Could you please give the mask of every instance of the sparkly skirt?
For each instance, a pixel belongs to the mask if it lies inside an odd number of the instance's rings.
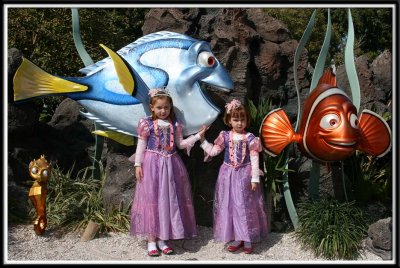
[[[141,182],[137,182],[133,204],[131,210],[131,235],[144,239],[148,239],[154,237],[164,240],[190,238],[197,236],[197,230],[189,178],[187,171],[181,159],[177,153],[166,156],[150,151],[145,151],[142,164],[143,176]]]
[[[251,191],[251,165],[249,164],[240,166],[235,168],[224,163],[220,169],[215,189],[213,213],[213,219],[214,241],[227,242],[234,240],[239,241],[257,242],[268,236],[267,216],[265,210],[265,206],[262,185],[258,185],[256,191]]]

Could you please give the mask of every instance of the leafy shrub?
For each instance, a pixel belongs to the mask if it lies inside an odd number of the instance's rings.
[[[357,151],[357,152],[345,161],[345,168],[352,185],[352,193],[356,201],[361,204],[365,204],[375,200],[375,201],[390,202],[392,195],[392,169],[391,156],[387,155],[382,158],[373,157]]]
[[[100,226],[99,231],[101,233],[112,231],[128,231],[130,226],[128,213],[128,208],[124,209],[120,208],[114,208],[110,210],[105,209],[103,201],[103,188],[106,177],[104,171],[101,166],[101,180],[95,179],[90,176],[92,167],[88,167],[79,171],[76,178],[71,178],[71,174],[73,167],[65,174],[56,166],[52,169],[52,175],[47,184],[48,194],[46,204],[46,211],[48,224],[57,227],[61,227],[67,230],[75,230],[87,225],[90,220],[94,221]],[[35,213],[34,207],[29,213],[34,217]]]
[[[59,105],[65,98],[64,96],[49,96],[46,98],[37,99],[35,100],[40,106],[41,104],[42,109],[40,114],[39,121],[44,122],[49,122],[54,114],[56,110]]]
[[[345,160],[344,161],[344,168],[352,186],[352,195],[358,204],[367,204],[373,201],[380,201],[386,203],[390,203],[392,199],[392,156],[390,152],[381,158],[372,156],[359,151],[355,151],[357,152]],[[384,120],[388,122],[392,120],[391,114],[387,112],[380,114]],[[370,110],[377,112],[374,106]]]
[[[284,155],[282,152],[278,157],[273,157],[269,155],[263,151],[261,155],[260,162],[262,162],[264,172],[265,180],[265,186],[268,192],[270,192],[272,196],[272,201],[275,208],[282,197],[281,191],[282,175],[283,172],[289,170],[285,170],[281,167],[284,160]],[[263,119],[272,109],[272,104],[271,100],[264,100],[266,99],[260,101],[257,107],[255,105],[251,100],[248,100],[248,105],[247,107],[250,118],[250,128],[247,130],[258,136],[260,131],[261,124]]]
[[[322,200],[310,201],[298,204],[299,212],[299,226],[295,232],[296,238],[301,242],[303,246],[312,250],[316,256],[322,256],[328,259],[352,259],[361,247],[361,241],[365,236],[367,232],[367,225],[361,209],[356,206],[354,201],[341,203],[333,199],[324,199]]]

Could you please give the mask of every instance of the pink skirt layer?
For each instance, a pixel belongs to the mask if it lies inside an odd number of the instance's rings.
[[[167,157],[155,152],[146,151],[143,158],[142,169],[144,175],[141,182],[137,182],[133,204],[131,210],[131,235],[144,239],[151,237],[155,237],[164,240],[191,238],[197,236],[197,230],[190,184],[187,171],[180,157],[176,153]]]
[[[215,193],[213,214],[214,218],[213,224],[214,236],[214,241],[224,242],[228,242],[233,240],[240,241],[257,242],[267,237],[268,233],[267,218],[265,210],[265,205],[262,187],[260,183],[255,191],[251,191],[251,166],[250,164],[235,168],[222,163],[217,181]]]

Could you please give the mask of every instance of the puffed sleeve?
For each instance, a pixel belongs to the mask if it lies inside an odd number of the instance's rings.
[[[223,131],[222,130],[216,139],[215,138],[214,144],[209,143],[207,140],[204,140],[202,144],[200,146],[204,151],[205,155],[204,162],[208,161],[213,157],[217,155],[223,151],[225,147],[223,133]]]
[[[223,131],[221,131],[217,138],[214,141],[214,145],[216,145],[222,148],[223,150],[225,147],[224,142]]]
[[[141,139],[146,139],[150,134],[150,130],[148,124],[144,118],[141,118],[138,124],[138,130],[137,128],[138,134],[138,138]]]
[[[251,134],[253,137],[254,138],[250,141],[249,146],[250,155],[258,154],[258,153],[262,151],[262,149],[261,142],[259,138],[254,136],[255,135]]]
[[[140,166],[142,162],[144,152],[147,145],[147,141],[148,137],[150,134],[150,132],[148,124],[144,118],[141,118],[138,124],[138,141],[136,149],[136,152],[128,158],[131,162],[135,163],[135,166]]]

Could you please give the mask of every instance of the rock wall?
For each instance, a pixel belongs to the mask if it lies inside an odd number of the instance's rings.
[[[166,30],[185,34],[210,43],[214,53],[230,73],[235,87],[231,95],[220,93],[206,88],[213,102],[222,109],[227,101],[237,98],[243,101],[250,99],[256,104],[262,99],[271,99],[275,107],[282,106],[288,114],[291,121],[295,123],[297,114],[297,98],[293,76],[293,65],[294,55],[298,42],[290,38],[290,33],[285,25],[280,21],[265,15],[261,9],[219,8],[194,8],[164,9],[158,8],[149,10],[142,28],[143,35],[158,31]],[[93,153],[94,138],[90,132],[93,128],[93,124],[78,114],[79,104],[69,99],[62,102],[50,122],[46,124],[37,122],[41,108],[34,102],[15,105],[12,100],[12,87],[8,87],[8,112],[9,127],[8,132],[8,180],[10,204],[16,204],[14,211],[22,210],[27,201],[27,187],[23,183],[28,177],[28,164],[34,158],[46,154],[52,162],[56,162],[67,171],[75,161],[75,170],[91,165],[90,157]],[[102,161],[106,171],[107,181],[104,190],[104,200],[107,207],[129,206],[132,200],[135,184],[133,166],[127,158],[135,152],[135,146],[128,147],[106,140]],[[199,225],[212,226],[212,208],[214,188],[219,168],[222,162],[222,154],[216,157],[211,162],[203,163],[203,152],[196,143],[189,157],[180,151],[180,154],[189,172],[192,185],[197,221]],[[390,107],[392,83],[391,65],[392,57],[390,51],[385,51],[370,65],[363,55],[355,60],[360,79],[362,107],[378,106],[378,112],[391,111]],[[309,172],[312,162],[295,151],[290,166],[296,172],[290,173],[289,180],[292,195],[295,203],[307,197]],[[321,195],[333,195],[340,196],[340,183],[332,178],[329,168],[322,166],[320,191]],[[302,55],[298,70],[301,99],[305,98],[309,84],[308,58],[306,49]],[[8,79],[11,86],[12,77],[21,61],[21,53],[16,49],[9,49]],[[222,123],[222,118],[218,118],[206,135],[207,140],[214,141],[220,131],[228,128]],[[276,221],[289,223],[284,200],[274,212]],[[350,91],[343,66],[338,66],[338,86]]]

